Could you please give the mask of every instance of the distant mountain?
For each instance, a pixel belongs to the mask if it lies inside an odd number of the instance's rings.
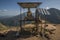
[[[26,16],[26,13],[23,13],[19,15],[13,17],[0,19],[0,22],[4,24],[4,25],[15,26],[19,25],[20,24],[19,21],[21,19],[23,18],[21,17],[25,18],[22,16]]]
[[[47,15],[47,18],[48,20],[53,23],[59,23],[60,25],[60,10],[53,8],[51,8],[47,10],[51,13],[50,14],[48,17]]]
[[[24,18],[27,15],[27,13],[22,13],[22,14],[13,17],[10,17],[10,18],[3,18],[3,19],[0,19],[0,22],[3,23],[4,25],[9,25],[9,26],[19,26],[20,25],[20,21],[19,21],[20,19],[24,19]],[[42,17],[44,19],[46,17],[46,20],[52,23],[60,23],[60,10],[54,8],[51,8],[47,10],[50,12],[50,15],[45,15],[45,17],[44,17],[44,15],[39,13],[39,15],[42,15],[43,17]],[[33,13],[33,17],[35,14]],[[41,17],[41,16],[40,17]]]

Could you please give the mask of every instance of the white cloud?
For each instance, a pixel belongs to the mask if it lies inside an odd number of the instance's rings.
[[[46,9],[49,9],[49,7],[46,7]]]
[[[1,9],[0,12],[2,11]]]
[[[4,12],[9,11],[7,9],[3,9]]]
[[[15,11],[16,15],[20,14],[20,11]]]
[[[0,9],[0,16],[1,14],[5,14],[9,11],[6,9]]]
[[[4,10],[0,10],[0,12],[7,12],[9,10],[6,9],[2,9]]]
[[[0,8],[0,14],[1,16],[5,15],[6,17],[6,15],[11,16],[19,15],[20,13],[20,11],[18,10],[9,10],[5,9],[1,10]]]

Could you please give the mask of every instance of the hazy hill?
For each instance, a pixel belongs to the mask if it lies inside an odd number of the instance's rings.
[[[7,29],[8,28],[4,25],[0,23],[0,31]]]

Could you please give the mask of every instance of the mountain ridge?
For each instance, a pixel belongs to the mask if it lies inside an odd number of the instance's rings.
[[[19,25],[19,20],[20,20],[20,17],[22,19],[22,16],[23,18],[26,16],[27,13],[22,13],[22,14],[8,18],[5,18],[0,20],[1,23],[3,23],[4,25],[9,25],[9,26],[16,26],[16,25]],[[52,23],[60,23],[60,16],[59,15],[60,15],[60,10],[56,9],[56,8],[51,8],[47,10],[50,12],[50,15],[45,15],[46,16],[46,20]],[[34,13],[33,13],[33,16],[34,16]],[[40,15],[40,14],[39,14]],[[44,16],[44,15],[43,16]],[[57,15],[58,15],[58,16]],[[43,18],[44,18],[44,17]]]

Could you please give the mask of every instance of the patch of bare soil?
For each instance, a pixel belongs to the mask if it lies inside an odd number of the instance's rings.
[[[57,24],[56,27],[56,34],[54,35],[56,35],[55,39],[58,40],[60,40],[60,24]]]

